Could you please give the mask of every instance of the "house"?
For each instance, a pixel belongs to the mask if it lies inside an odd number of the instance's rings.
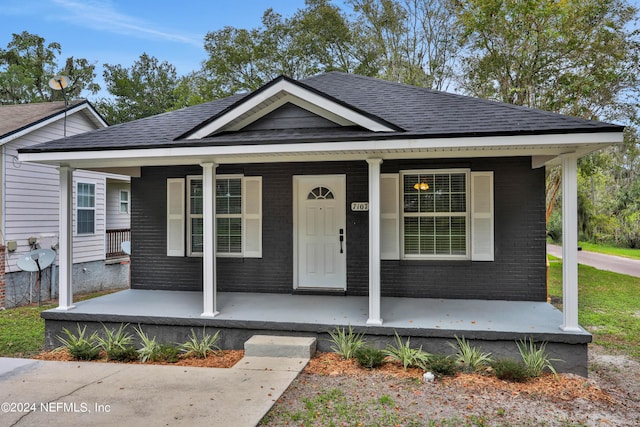
[[[2,152],[0,164],[0,198],[2,205],[0,224],[3,242],[6,246],[5,260],[0,268],[5,272],[5,280],[2,284],[5,298],[0,301],[0,307],[11,307],[37,300],[34,274],[21,271],[16,262],[28,252],[37,248],[55,248],[58,243],[59,221],[59,175],[57,167],[20,161],[17,150],[67,136],[72,136],[107,127],[106,123],[88,101],[74,101],[67,107],[64,102],[35,103],[0,106],[0,145]],[[73,264],[76,290],[87,290],[127,286],[127,266],[105,264],[107,257],[106,239],[112,229],[129,230],[130,177],[120,175],[78,170],[73,174],[74,204],[74,216],[73,235],[74,245]],[[55,294],[56,284],[55,269],[46,270],[41,287],[43,299]]]
[[[61,279],[59,308],[44,313],[48,346],[53,346],[62,327],[84,324],[136,322],[175,342],[197,325],[224,329],[224,346],[239,348],[253,332],[325,336],[334,328],[350,325],[381,344],[398,332],[429,351],[443,350],[454,335],[464,336],[497,355],[516,352],[515,340],[526,337],[547,342],[552,356],[565,360],[557,369],[586,375],[589,334],[577,324],[577,158],[622,140],[623,127],[333,71],[298,81],[282,76],[255,91],[19,150],[21,160],[59,166],[63,217],[60,234]],[[74,305],[70,257],[74,242],[70,218],[72,169],[108,171],[132,176],[132,254],[131,289]],[[564,303],[562,313],[546,302],[545,167],[563,165],[564,267]],[[321,338],[320,349],[329,347]]]

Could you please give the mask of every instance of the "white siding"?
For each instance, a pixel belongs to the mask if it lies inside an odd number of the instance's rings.
[[[16,240],[19,248],[13,253],[7,253],[7,272],[19,271],[15,263],[19,256],[29,251],[28,238],[32,236],[39,238],[40,247],[47,248],[56,243],[59,230],[58,222],[59,212],[59,176],[56,166],[14,162],[13,156],[17,156],[17,149],[42,143],[63,137],[63,121],[59,120],[16,139],[4,145],[5,152],[4,175],[3,232],[5,241]],[[103,174],[81,171],[75,171],[74,176],[74,199],[78,176],[83,181],[96,183],[96,234],[91,236],[74,236],[74,263],[104,259],[105,200],[106,180]],[[67,136],[94,130],[95,126],[82,114],[68,115],[66,132]],[[74,213],[74,231],[75,229],[75,211]]]
[[[131,203],[130,182],[114,182],[109,180],[107,181],[106,206],[106,230],[119,229],[126,229],[130,228],[130,209]],[[129,191],[129,212],[125,213],[120,211],[120,191]]]

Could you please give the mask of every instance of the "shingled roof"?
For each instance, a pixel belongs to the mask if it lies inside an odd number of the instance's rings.
[[[152,148],[271,144],[310,142],[407,139],[452,138],[458,137],[621,132],[622,126],[563,115],[443,92],[345,73],[331,72],[298,81],[287,79],[302,88],[313,92],[353,110],[371,116],[394,126],[393,132],[376,132],[352,126],[304,129],[282,129],[215,133],[198,139],[186,139],[185,135],[209,122],[214,118],[240,105],[256,93],[242,94],[166,113],[23,149],[25,153]]]
[[[65,102],[60,101],[58,102],[49,102],[18,104],[4,105],[0,106],[0,141],[13,135],[42,123],[64,113],[65,107]],[[82,106],[90,107],[97,120],[101,121],[101,125],[105,124],[102,118],[98,119],[99,115],[93,108],[87,100],[78,100],[71,102],[67,109],[69,111],[74,111]]]

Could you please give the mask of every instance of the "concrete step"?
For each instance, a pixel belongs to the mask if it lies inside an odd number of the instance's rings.
[[[260,335],[254,335],[244,344],[245,352],[245,357],[274,357],[297,358],[310,358],[316,353],[316,338],[312,337],[276,336]]]

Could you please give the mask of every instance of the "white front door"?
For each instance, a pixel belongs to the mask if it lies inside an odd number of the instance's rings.
[[[295,250],[294,288],[311,288],[346,289],[346,175],[317,175],[315,176],[294,176],[294,244]]]

